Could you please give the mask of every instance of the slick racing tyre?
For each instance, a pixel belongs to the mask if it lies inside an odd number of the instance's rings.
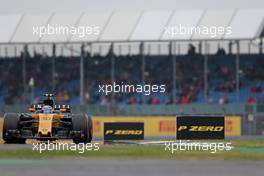
[[[82,134],[73,137],[73,142],[77,144],[80,143],[87,143],[91,142],[92,138],[92,121],[91,117],[86,115],[87,114],[80,114],[76,115],[73,115],[72,118],[72,130],[74,131],[78,131]]]
[[[8,144],[25,144],[26,139],[22,138],[18,138],[13,135],[13,134],[8,132],[8,130],[17,130],[19,129],[18,126],[20,118],[19,114],[13,113],[8,113],[4,115],[3,130],[3,140]]]

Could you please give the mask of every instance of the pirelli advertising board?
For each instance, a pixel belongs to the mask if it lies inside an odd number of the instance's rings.
[[[225,137],[225,123],[224,116],[179,116],[178,115],[176,124],[177,124],[176,134],[176,138],[180,140],[189,140],[208,139],[224,139]]]
[[[105,141],[118,140],[144,140],[144,123],[136,122],[108,122],[104,123],[104,139]]]
[[[144,123],[144,136],[151,136],[149,137],[156,136],[175,136],[176,132],[177,125],[176,121],[177,117],[173,116],[103,116],[105,117],[94,116],[93,119],[93,133],[95,137],[103,137],[104,135],[104,123],[111,122],[133,122]],[[225,116],[225,136],[241,136],[241,117],[239,116]]]

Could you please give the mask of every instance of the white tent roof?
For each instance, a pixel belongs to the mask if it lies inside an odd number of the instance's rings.
[[[147,11],[141,16],[140,20],[135,29],[133,33],[133,34],[129,40],[159,40],[161,35],[164,30],[164,28],[169,20],[172,13],[172,11]]]
[[[97,26],[98,27],[100,31],[104,29],[112,14],[112,12],[108,11],[103,11],[101,12],[96,12],[84,13],[76,26],[89,27],[93,27]],[[70,41],[74,42],[83,41],[98,41],[100,36],[101,35],[92,34],[94,35],[86,35],[83,37],[80,35],[75,35],[71,36]]]
[[[201,18],[199,23],[198,26],[200,28],[207,27],[205,28],[210,29],[212,30],[211,34],[200,33],[196,33],[192,35],[192,39],[212,39],[212,37],[215,39],[222,39],[224,35],[224,31],[221,30],[216,33],[215,27],[222,27],[226,29],[229,25],[232,20],[233,15],[235,14],[235,10],[207,10],[204,14],[203,18]],[[222,33],[223,31],[223,35]]]
[[[115,12],[114,12],[106,26],[100,38],[100,40],[107,41],[114,41],[129,40],[129,39],[135,28],[142,14],[142,12],[140,11],[117,11]]]
[[[204,10],[180,10],[176,11],[175,11],[173,15],[167,24],[164,28],[167,28],[163,31],[162,40],[190,40],[192,36],[192,34],[187,32],[185,33],[179,33],[180,29],[180,27],[184,27],[184,28],[189,26],[189,27],[193,26],[196,27],[204,12]],[[171,31],[173,32],[167,32],[168,28],[171,29],[175,29]]]
[[[33,27],[38,27],[43,26],[47,24],[49,19],[51,16],[51,14],[27,14],[22,16],[21,21],[17,23],[16,30],[14,30],[14,34],[12,38],[12,39],[9,40],[13,43],[20,42],[37,42],[41,39],[38,36],[33,34]],[[13,29],[12,27],[11,29]]]
[[[241,9],[237,10],[233,9],[229,10],[206,10],[202,9],[198,10],[168,10],[130,11],[118,11],[66,13],[44,13],[38,14],[34,13],[26,14],[0,14],[0,21],[4,21],[0,25],[0,43],[26,43],[30,42],[49,43],[70,42],[108,41],[142,41],[146,40],[151,41],[178,40],[187,40],[230,39],[251,39],[258,38],[263,30],[264,8],[262,9]],[[40,27],[45,25],[49,25],[55,27],[87,27],[98,28],[99,34],[82,35],[78,34],[73,35],[69,34],[56,33],[51,35],[45,35],[40,39],[38,34],[33,35],[33,27]],[[170,27],[180,27],[178,26],[199,28],[206,27],[231,27],[231,34],[226,34],[213,36],[202,33],[177,33],[172,35],[165,30]]]
[[[20,20],[22,16],[21,14],[4,14],[0,15],[0,22],[1,20],[0,27],[0,43],[7,43],[11,40],[16,29],[18,24],[19,24]]]
[[[245,39],[251,38],[255,38],[259,36],[263,30],[264,24],[264,9],[241,9],[243,10],[238,10],[235,15],[230,24],[230,25],[232,29],[232,34],[228,36],[226,34],[224,38],[227,39],[232,39],[247,38]]]
[[[81,14],[79,13],[57,13],[53,15],[48,23],[51,26],[55,28],[53,28],[55,32],[50,32],[52,33],[43,36],[40,40],[40,42],[68,42],[70,38],[70,36],[68,32],[65,31],[67,30],[59,30],[62,32],[56,32],[56,29],[59,29],[59,27],[63,27],[61,28],[67,27],[67,29],[71,29],[68,27],[74,26],[77,24],[81,17]]]

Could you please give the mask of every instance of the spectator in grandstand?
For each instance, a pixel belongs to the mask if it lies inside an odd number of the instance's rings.
[[[67,91],[65,90],[60,92],[59,92],[56,97],[56,100],[60,102],[66,102],[64,103],[69,102],[70,98],[70,97]]]
[[[225,95],[226,96],[221,96],[219,99],[219,103],[220,105],[227,104],[228,104],[229,100],[227,96]]]
[[[262,91],[261,85],[258,83],[256,84],[254,84],[251,88],[251,92],[254,93],[258,93]]]
[[[170,93],[165,95],[165,101],[161,101],[157,95],[154,102],[165,103],[169,104],[173,103],[173,96],[176,96],[176,103],[186,104],[196,102],[198,95],[202,93],[204,83],[203,81],[204,57],[195,54],[195,47],[190,44],[187,56],[177,56],[176,73],[178,94],[171,94],[172,88],[165,89]],[[85,73],[85,86],[85,103],[109,104],[111,98],[101,97],[98,93],[98,84],[108,84],[110,81],[110,71],[111,60],[105,56],[95,55],[88,59],[84,59]],[[60,96],[61,101],[69,101],[69,96],[74,103],[78,103],[79,95],[79,81],[80,77],[79,72],[79,57],[57,57],[55,61],[55,94]],[[23,94],[22,59],[21,57],[6,59],[0,59],[0,103],[10,104],[23,103]],[[209,87],[211,95],[207,100],[209,104],[216,91],[226,93],[227,96],[236,91],[236,81],[234,65],[234,58],[225,57],[211,56],[208,68],[210,72],[209,76]],[[35,96],[39,96],[47,90],[52,90],[52,71],[51,67],[53,58],[35,53],[34,58],[27,58],[26,61],[27,74],[26,83],[32,76],[35,80]],[[264,61],[263,56],[252,56],[252,58],[245,58],[241,57],[241,68],[245,76],[241,80],[241,86],[253,93],[258,93],[253,97],[260,97],[263,85],[261,81],[264,80]],[[146,56],[146,69],[145,82],[151,84],[161,84],[172,85],[172,74],[171,60],[169,57],[157,56]],[[141,68],[142,60],[141,56],[116,56],[115,79],[119,83],[136,84],[141,84],[141,70],[136,68]],[[115,94],[115,102],[121,104],[131,104],[142,103],[137,99],[135,95],[125,94]],[[249,97],[243,98],[244,103],[248,102]],[[219,56],[224,53],[219,49]],[[28,88],[25,93],[29,93]],[[259,103],[259,99],[254,98]],[[31,103],[29,99],[26,103]],[[65,89],[66,93],[62,93]],[[152,100],[148,103],[152,104]],[[216,98],[215,102],[219,101]]]
[[[247,102],[249,104],[255,104],[256,102],[256,100],[251,96],[249,96]]]
[[[222,47],[218,48],[217,52],[216,53],[217,56],[226,55],[226,50],[225,52],[224,48],[220,48]]]
[[[107,98],[106,96],[102,96],[100,101],[100,105],[109,105],[110,103]]]
[[[181,102],[179,103],[184,105],[185,104],[189,104],[190,100],[190,97],[188,96],[183,96],[180,101]]]
[[[176,94],[175,97],[176,95],[175,99],[175,101],[172,94],[168,92],[164,93],[166,94],[166,97],[165,104],[169,104],[178,103],[179,102],[179,98]],[[173,102],[174,101],[176,102]]]
[[[189,89],[189,93],[188,93],[191,98],[194,98],[196,94],[196,87],[194,85],[190,85]]]
[[[258,95],[256,102],[258,102],[260,104],[264,104],[264,93],[263,91],[259,97]]]
[[[155,96],[152,96],[150,100],[150,104],[155,105],[160,104],[160,103],[159,99]]]
[[[92,100],[91,102],[91,97],[89,92],[86,92],[84,96],[85,103],[87,104],[91,104]]]
[[[209,104],[213,104],[213,98],[211,96],[207,96],[207,103]]]
[[[196,51],[194,50],[196,50],[193,44],[189,44],[188,46],[188,50],[187,55],[192,56],[196,54]]]
[[[131,105],[138,103],[137,102],[136,98],[134,97],[136,96],[131,96],[128,101],[128,104]]]
[[[230,75],[231,71],[229,69],[226,65],[221,65],[220,68],[221,74],[226,80]]]
[[[233,80],[234,81],[230,81],[224,82],[218,85],[215,89],[216,91],[225,92],[233,92],[234,91],[236,86],[236,82]]]

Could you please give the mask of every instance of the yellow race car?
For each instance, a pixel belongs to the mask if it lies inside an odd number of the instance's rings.
[[[7,113],[4,115],[3,132],[3,140],[7,143],[18,143],[22,144],[25,143],[26,139],[35,139],[43,141],[52,141],[60,139],[72,139],[74,143],[86,143],[91,142],[93,134],[92,120],[91,117],[86,114],[72,114],[71,110],[69,105],[60,105],[54,104],[53,94],[44,94],[45,98],[43,101],[35,105],[32,105],[29,109],[30,113]]]

